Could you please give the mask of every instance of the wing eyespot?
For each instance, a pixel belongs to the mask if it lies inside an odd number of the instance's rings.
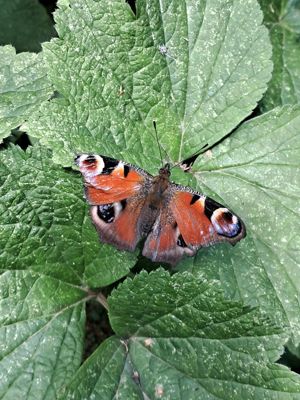
[[[120,163],[119,161],[108,157],[104,157],[104,166],[102,172],[102,174],[106,174],[107,175],[111,174],[118,165]]]
[[[219,209],[223,206],[222,205],[207,197],[205,200],[204,208],[204,212],[208,219],[212,219],[211,218],[215,210]]]
[[[85,158],[84,162],[90,164],[95,163],[96,161],[96,159],[94,155],[89,155]]]
[[[224,236],[229,238],[233,238],[241,233],[242,226],[238,218],[233,214],[226,208],[220,207],[214,211],[211,217],[211,221],[216,231],[219,235]]]
[[[77,156],[76,155],[75,161],[76,163],[79,167],[81,172],[84,176],[86,179],[90,179],[97,175],[101,174],[103,170],[104,166],[104,162],[102,157],[98,155],[88,154],[82,154]]]
[[[122,201],[108,204],[100,205],[97,206],[97,214],[99,218],[100,219],[104,222],[109,224],[115,221],[115,220],[119,215],[121,211],[123,211],[126,206],[126,200]]]
[[[98,205],[97,208],[97,214],[100,219],[106,223],[108,223],[108,224],[113,222],[115,218],[115,215],[114,204],[107,204],[103,205]]]

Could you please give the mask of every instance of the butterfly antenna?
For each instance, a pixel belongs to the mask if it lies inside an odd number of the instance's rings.
[[[157,121],[153,120],[153,124],[155,132],[155,135],[159,150],[161,162],[163,167],[163,163],[164,165],[162,155],[161,148],[158,138],[157,130],[156,126],[156,122]]]

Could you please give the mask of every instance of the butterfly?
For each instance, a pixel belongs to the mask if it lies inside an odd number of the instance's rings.
[[[90,214],[102,242],[111,244],[121,250],[134,251],[141,239],[146,238],[143,249],[143,255],[157,262],[164,262],[174,265],[185,256],[194,256],[199,248],[222,242],[228,242],[233,245],[246,236],[245,225],[237,215],[224,206],[189,187],[182,186],[170,181],[170,165],[168,164],[161,168],[157,176],[152,176],[144,170],[131,164],[107,156],[92,154],[81,154],[76,157],[75,161],[79,168],[84,180],[85,197],[90,206]]]

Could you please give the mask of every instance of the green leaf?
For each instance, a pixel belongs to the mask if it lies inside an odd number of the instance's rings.
[[[277,106],[287,104],[295,104],[300,102],[300,68],[299,66],[300,52],[299,40],[300,36],[300,0],[295,0],[291,1],[289,0],[279,1],[259,0],[264,12],[264,19],[265,25],[269,28],[270,36],[273,48],[273,56],[274,68],[272,78],[269,84],[268,89],[262,101],[261,106],[263,110],[269,110]]]
[[[55,30],[52,22],[44,7],[36,0],[0,0],[0,7],[1,11],[0,16],[0,24],[1,28],[0,33],[0,45],[12,44],[18,52],[27,51],[37,52],[41,50],[41,43],[50,40],[55,34]]]
[[[81,361],[85,316],[82,301],[86,294],[82,290],[51,277],[20,270],[18,271],[7,271],[1,274],[0,281],[0,397],[7,400],[14,399],[55,399],[61,386],[70,380],[79,366]]]
[[[1,199],[0,208],[1,221],[0,226],[0,264],[2,269],[27,269],[51,276],[70,283],[92,287],[106,286],[126,275],[137,259],[134,254],[118,251],[110,246],[99,243],[98,236],[91,223],[83,195],[82,181],[79,175],[56,166],[51,159],[51,153],[41,148],[29,148],[25,153],[20,148],[11,146],[8,150],[0,152],[0,195]]]
[[[136,385],[133,379],[133,371],[132,366],[127,358],[125,342],[115,337],[111,337],[104,342],[88,359],[79,370],[61,398],[62,399],[73,399],[80,400],[86,398],[91,398],[107,400],[109,399],[130,400],[142,399],[140,390]]]
[[[274,315],[276,321],[280,322],[283,318],[285,324],[289,325],[295,342],[299,342],[300,311],[299,304],[300,289],[299,285],[300,243],[299,239],[300,221],[299,209],[300,189],[300,137],[299,133],[300,119],[300,107],[289,108],[285,107],[263,115],[244,124],[222,143],[197,160],[193,169],[199,190],[207,194],[211,194],[239,214],[247,226],[248,237],[234,248],[226,245],[213,247],[206,251],[200,251],[191,268],[196,275],[199,271],[208,277],[221,279],[227,292],[232,296],[249,303],[258,302],[263,309]]]
[[[39,105],[43,101],[48,99],[53,91],[47,77],[46,71],[42,55],[25,53],[17,55],[14,49],[10,46],[0,47],[0,143],[5,137],[10,135],[11,130],[22,124],[25,120]]]
[[[53,150],[55,161],[66,166],[72,165],[74,152],[97,152],[125,159],[153,171],[160,164],[152,122],[156,120],[161,144],[173,161],[181,160],[203,147],[214,144],[227,134],[250,113],[266,89],[266,83],[270,79],[272,66],[270,61],[271,51],[266,28],[262,24],[262,14],[256,0],[248,0],[246,8],[243,0],[211,0],[206,2],[184,1],[137,1],[137,17],[124,1],[97,2],[90,0],[72,2],[60,0],[58,4],[59,8],[55,14],[56,26],[59,37],[44,45],[45,57],[50,79],[61,96],[42,105],[38,113],[32,116],[24,128]],[[148,148],[157,149],[149,154]],[[167,46],[165,53],[161,45]]]
[[[115,331],[119,336],[104,343],[81,368],[72,381],[65,394],[64,399],[99,398],[107,400],[117,398],[124,399],[213,399],[300,399],[300,378],[285,367],[271,363],[278,358],[285,340],[285,334],[260,312],[232,301],[225,300],[216,281],[207,281],[199,276],[195,277],[189,273],[176,274],[171,277],[167,272],[160,269],[150,274],[143,272],[132,280],[128,279],[114,291],[109,300],[109,308],[110,320]]]

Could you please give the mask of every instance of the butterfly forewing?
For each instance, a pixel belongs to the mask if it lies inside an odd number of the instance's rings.
[[[76,162],[84,178],[85,192],[85,196],[88,202],[91,206],[90,211],[91,217],[99,235],[101,241],[107,243],[112,244],[121,250],[126,250],[133,251],[141,238],[142,234],[139,224],[140,217],[147,194],[147,188],[151,186],[152,177],[146,172],[129,164],[105,156],[84,154],[76,157]]]

